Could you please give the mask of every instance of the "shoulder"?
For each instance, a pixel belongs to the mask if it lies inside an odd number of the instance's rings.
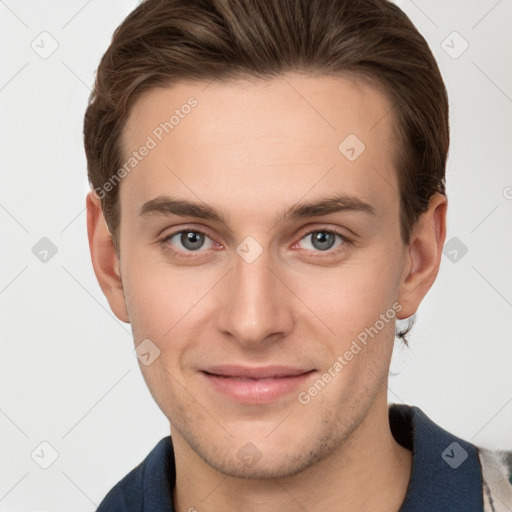
[[[482,448],[477,448],[482,471],[484,506],[484,512],[507,512],[511,510],[512,500],[512,451],[505,451],[493,450]]]
[[[111,489],[100,504],[96,512],[141,512],[147,510],[158,512],[162,505],[166,511],[170,501],[169,485],[174,485],[174,457],[171,437],[169,436],[160,440],[157,444],[140,464],[133,469]]]
[[[96,512],[130,512],[138,510],[142,510],[142,502],[144,475],[147,458],[143,462],[133,469],[112,488],[107,494],[99,506]]]
[[[445,430],[429,418],[419,407],[396,404],[390,407],[390,426],[395,439],[405,447],[413,450],[413,464],[411,478],[407,494],[400,512],[410,512],[418,510],[452,511],[459,510],[481,512],[512,512],[512,451],[495,451],[479,447]]]

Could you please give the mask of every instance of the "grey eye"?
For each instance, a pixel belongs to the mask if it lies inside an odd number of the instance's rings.
[[[184,248],[188,249],[193,251],[199,249],[203,246],[205,239],[204,235],[202,233],[191,231],[183,231],[180,236],[180,241]]]
[[[337,244],[338,247],[346,241],[343,236],[335,232],[327,230],[317,230],[309,233],[301,239],[302,248],[325,252],[333,248],[336,243],[336,239],[340,240]]]
[[[311,234],[311,238],[312,244],[317,250],[326,250],[331,249],[335,242],[335,235],[336,234],[324,231],[319,231]]]
[[[165,239],[167,243],[176,247],[183,252],[190,252],[197,251],[200,249],[210,249],[214,245],[212,240],[205,234],[199,231],[185,229],[170,235]]]

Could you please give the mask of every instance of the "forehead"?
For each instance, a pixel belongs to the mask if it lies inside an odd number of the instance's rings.
[[[384,95],[376,89],[357,80],[346,77],[312,76],[296,74],[288,74],[273,79],[201,82],[180,82],[165,88],[152,89],[139,98],[132,108],[122,136],[125,162],[131,161],[121,187],[121,196],[131,196],[130,204],[140,204],[163,194],[180,192],[181,196],[229,203],[229,199],[245,194],[253,206],[260,199],[268,205],[295,202],[306,193],[312,196],[334,190],[383,203],[398,201],[397,181],[394,159],[397,142],[394,137],[390,103]],[[238,202],[238,208],[248,209],[249,205]]]

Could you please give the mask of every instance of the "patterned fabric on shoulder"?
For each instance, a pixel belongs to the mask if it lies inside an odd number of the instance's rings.
[[[510,512],[512,509],[512,451],[500,451],[481,448],[477,448],[482,469],[484,508],[484,512]]]

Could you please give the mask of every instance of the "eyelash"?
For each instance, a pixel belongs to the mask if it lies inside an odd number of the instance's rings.
[[[325,251],[314,251],[314,257],[328,257],[336,255],[352,244],[352,241],[343,233],[335,229],[328,229],[318,228],[305,233],[300,237],[299,241],[303,240],[306,237],[319,232],[337,235],[342,239],[341,245],[334,249],[329,249]],[[200,250],[197,251],[188,251],[182,252],[173,250],[167,242],[176,235],[186,232],[192,232],[210,238],[205,232],[192,228],[186,227],[167,235],[161,240],[161,244],[165,252],[169,253],[171,256],[183,259],[196,258],[195,253],[205,252]]]

